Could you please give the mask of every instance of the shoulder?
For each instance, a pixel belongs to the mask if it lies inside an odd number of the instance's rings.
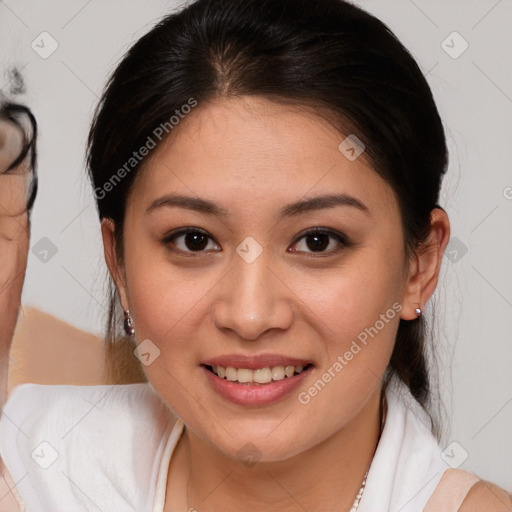
[[[1,468],[0,473],[0,512],[25,512],[25,508],[17,491],[16,486],[8,472],[0,461]]]
[[[450,468],[445,471],[439,483],[427,504],[422,512],[437,512],[441,510],[445,512],[512,512],[512,496],[503,489],[495,485],[481,479],[473,473],[463,470]]]
[[[471,487],[462,504],[458,512],[512,512],[512,494],[508,492],[504,489],[488,481],[480,480]]]

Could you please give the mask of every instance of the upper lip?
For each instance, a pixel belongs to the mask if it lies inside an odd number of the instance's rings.
[[[282,366],[305,366],[311,363],[310,360],[298,358],[277,354],[264,354],[247,356],[239,354],[226,354],[209,359],[203,362],[203,365],[240,368],[253,369],[258,369],[267,367]]]

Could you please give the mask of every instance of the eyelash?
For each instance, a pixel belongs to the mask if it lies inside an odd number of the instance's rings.
[[[313,235],[325,235],[336,240],[340,245],[333,250],[320,252],[292,251],[292,253],[304,253],[311,257],[315,258],[328,256],[337,253],[343,249],[350,246],[350,244],[346,236],[339,232],[324,228],[311,228],[303,233],[293,242],[292,246],[295,245],[303,239]],[[193,233],[200,234],[207,236],[210,240],[215,241],[207,232],[197,228],[183,228],[176,232],[169,234],[162,240],[162,244],[169,248],[169,245],[172,241],[181,236]],[[196,257],[206,252],[205,250],[197,251],[185,251],[181,249],[170,248],[171,251],[178,253],[187,257]]]

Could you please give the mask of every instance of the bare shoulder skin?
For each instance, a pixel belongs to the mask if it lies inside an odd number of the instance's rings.
[[[512,512],[512,495],[502,488],[490,482],[481,480],[471,487],[458,512]]]

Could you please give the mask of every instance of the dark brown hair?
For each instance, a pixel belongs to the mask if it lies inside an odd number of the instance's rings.
[[[386,25],[360,8],[341,0],[198,0],[180,11],[167,16],[131,47],[111,76],[94,117],[88,140],[88,167],[95,191],[100,219],[109,218],[115,222],[116,247],[122,259],[122,236],[126,199],[136,175],[144,166],[142,161],[111,186],[113,177],[156,129],[192,98],[200,103],[214,98],[258,95],[277,102],[312,108],[321,116],[329,118],[344,134],[353,133],[366,145],[365,154],[375,169],[392,187],[399,202],[405,236],[404,243],[410,253],[420,248],[430,230],[430,213],[437,205],[441,181],[447,165],[447,151],[443,127],[429,87],[417,63]],[[407,385],[416,399],[426,408],[431,396],[423,318],[410,321],[401,320],[393,353],[385,377],[384,388],[394,373]],[[119,336],[120,322],[116,290],[112,286],[106,345],[110,359],[111,381],[126,381],[127,371],[136,381],[145,379],[131,347]],[[125,351],[120,358],[116,350]]]

